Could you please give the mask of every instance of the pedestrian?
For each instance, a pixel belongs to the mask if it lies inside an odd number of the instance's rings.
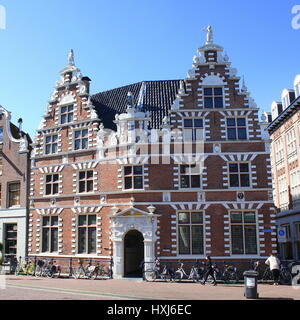
[[[214,284],[212,285],[216,286],[217,284],[216,278],[215,277],[214,270],[211,258],[210,256],[206,256],[206,272],[204,277],[204,281],[202,283],[204,286],[209,276],[210,276],[213,278]]]
[[[275,254],[271,254],[269,258],[265,261],[265,264],[269,266],[273,276],[274,284],[275,285],[279,285],[280,267],[280,261]]]

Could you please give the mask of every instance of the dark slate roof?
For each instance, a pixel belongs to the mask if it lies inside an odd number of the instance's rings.
[[[176,98],[176,96],[180,87],[180,80],[168,80],[166,81],[149,81],[141,82],[103,92],[93,95],[92,100],[97,112],[105,127],[116,130],[116,126],[113,122],[116,114],[125,113],[127,108],[127,95],[129,91],[133,93],[135,104],[137,104],[143,84],[147,85],[144,98],[142,111],[146,112],[150,110],[152,119],[150,124],[151,128],[159,128],[162,123],[163,118],[168,114],[168,110],[170,110],[172,104]]]

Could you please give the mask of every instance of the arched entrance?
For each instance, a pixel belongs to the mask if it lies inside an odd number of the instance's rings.
[[[139,231],[135,230],[130,230],[126,235],[124,239],[124,277],[142,277],[142,267],[141,265],[144,260],[144,237]]]

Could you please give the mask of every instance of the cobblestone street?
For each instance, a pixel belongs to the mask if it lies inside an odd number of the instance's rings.
[[[0,290],[0,300],[149,300],[169,300],[167,299],[178,300],[244,300],[244,288],[243,284],[235,285],[225,285],[221,284],[215,287],[209,285],[203,286],[198,283],[162,283],[158,282],[152,283],[143,282],[140,280],[94,280],[55,279],[27,277],[20,277],[8,276],[6,280],[6,290]],[[258,291],[261,299],[287,299],[300,300],[300,289],[296,290],[289,286],[258,285]]]

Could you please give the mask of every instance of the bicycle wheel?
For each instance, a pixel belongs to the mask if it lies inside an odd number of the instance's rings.
[[[292,282],[292,274],[287,270],[282,270],[280,273],[280,284],[285,285],[290,285]]]
[[[226,272],[224,276],[224,279],[225,283],[230,284],[237,284],[238,282],[238,277],[236,272],[232,271],[228,272]]]
[[[144,277],[147,282],[151,282],[155,281],[157,277],[156,276],[156,272],[153,270],[146,270],[144,273]]]
[[[81,268],[79,268],[75,270],[73,274],[73,277],[76,279],[80,279],[84,274],[84,273]]]

